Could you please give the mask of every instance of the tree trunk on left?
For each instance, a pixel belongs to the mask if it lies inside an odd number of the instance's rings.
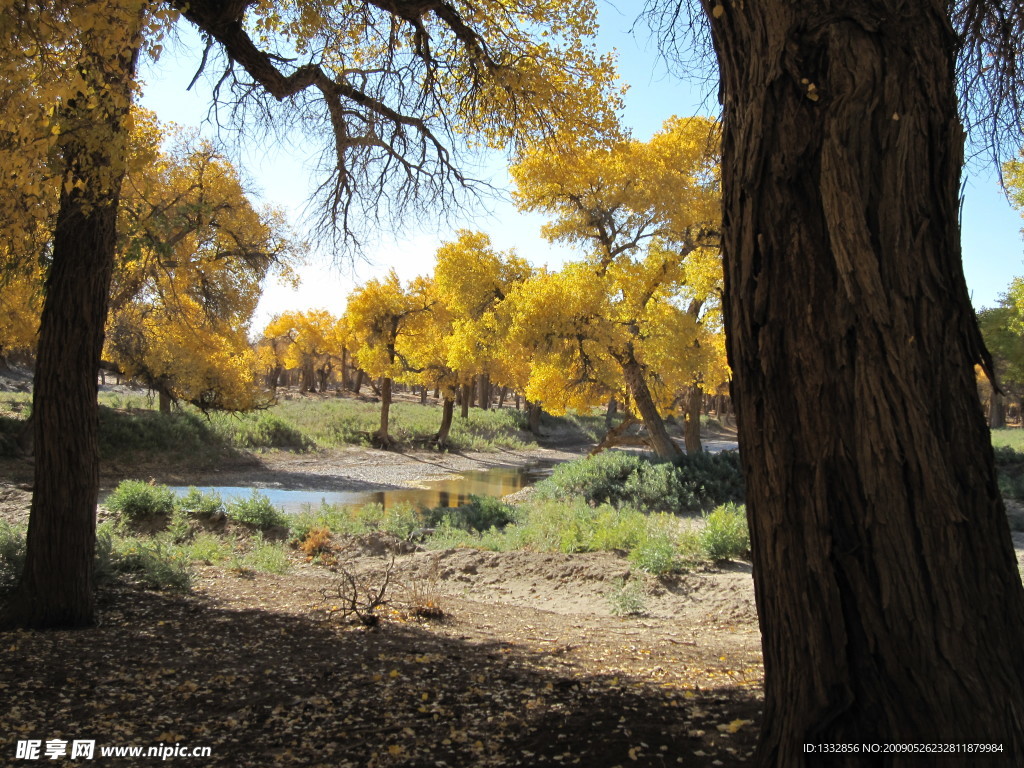
[[[63,160],[71,183],[63,187],[54,233],[52,261],[47,279],[39,332],[33,396],[34,489],[26,543],[27,549],[23,574],[0,615],[0,626],[39,628],[74,628],[95,625],[94,560],[99,473],[97,379],[104,336],[116,242],[116,225],[126,142],[125,119],[130,102],[130,86],[134,71],[134,56],[121,54],[82,65],[89,78],[96,82],[99,104],[90,109],[83,98],[69,101],[64,114],[69,128],[62,146]]]

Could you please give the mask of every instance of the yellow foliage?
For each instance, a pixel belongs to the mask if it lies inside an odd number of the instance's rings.
[[[451,314],[450,326],[445,341],[447,367],[461,375],[464,384],[476,375],[487,374],[496,384],[514,384],[522,362],[505,340],[507,325],[502,304],[511,291],[531,275],[532,269],[526,261],[512,252],[501,253],[495,250],[487,234],[462,230],[455,241],[443,244],[437,251],[434,279],[437,296]]]
[[[713,388],[728,378],[718,307],[722,281],[721,258],[717,245],[719,224],[718,124],[705,118],[672,118],[647,142],[611,137],[608,141],[553,154],[544,146],[530,147],[511,171],[517,185],[516,200],[522,210],[549,212],[554,218],[543,230],[546,237],[581,245],[591,252],[587,262],[566,264],[561,272],[532,279],[515,297],[516,318],[515,333],[521,343],[538,351],[527,393],[555,410],[595,404],[611,395],[626,397],[623,370],[639,362],[648,389],[660,410],[670,409],[681,390],[695,383]]]
[[[385,279],[369,281],[349,296],[345,317],[355,350],[355,357],[360,368],[372,377],[399,378],[411,370],[408,353],[411,346],[415,350],[427,336],[430,325],[429,311],[436,302],[429,280],[420,277],[403,287],[393,269]]]

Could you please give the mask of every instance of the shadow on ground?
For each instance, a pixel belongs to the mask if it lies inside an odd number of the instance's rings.
[[[626,679],[608,674],[574,674],[549,663],[551,654],[526,651],[510,643],[470,641],[448,626],[443,634],[430,625],[389,622],[372,631],[328,619],[259,610],[228,610],[198,595],[178,597],[121,586],[102,594],[103,622],[99,628],[70,632],[0,634],[0,763],[14,763],[17,739],[94,739],[98,747],[93,765],[147,765],[200,764],[194,759],[101,758],[99,747],[175,745],[212,748],[203,766],[475,766],[703,766],[736,764],[752,750],[761,701],[755,689],[726,687],[697,690]]]

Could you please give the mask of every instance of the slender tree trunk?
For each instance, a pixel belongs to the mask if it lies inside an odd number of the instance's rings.
[[[956,40],[941,2],[860,0],[837,5],[821,0],[706,4],[722,75],[725,319],[747,492],[757,602],[764,647],[765,713],[755,764],[763,766],[921,766],[921,756],[805,753],[804,743],[1000,744],[1002,753],[943,755],[942,766],[1020,766],[1024,753],[1024,596],[993,468],[992,451],[975,387],[973,365],[986,359],[959,262],[958,197],[963,141],[953,89]]]
[[[356,395],[359,395],[362,387],[366,378],[365,370],[359,369],[356,376],[356,381],[354,391]]]
[[[490,410],[490,402],[491,392],[489,375],[485,373],[479,376],[477,381],[478,387],[478,404],[481,409],[486,410]]]
[[[455,400],[451,397],[445,397],[443,402],[442,411],[442,420],[438,431],[432,440],[432,443],[442,450],[446,450],[449,445],[449,434],[453,419]]]
[[[393,444],[389,434],[389,415],[392,398],[392,380],[388,377],[383,377],[380,382],[380,398],[381,400],[379,429],[374,433],[372,442],[375,446],[386,449],[391,447]]]
[[[500,410],[503,407],[508,395],[508,386],[502,386],[500,392],[497,406]]]
[[[684,419],[684,443],[687,454],[694,454],[702,452],[700,429],[700,420],[703,403],[703,391],[699,385],[693,385],[688,390],[686,400],[687,404]]]
[[[649,442],[656,455],[661,458],[672,458],[681,454],[679,447],[668,434],[664,424],[651,395],[645,379],[643,369],[630,350],[620,362],[626,383],[635,404],[636,410],[649,434]]]
[[[535,436],[540,436],[540,425],[542,410],[540,403],[531,402],[527,402],[528,426],[528,430]]]
[[[460,418],[467,419],[469,415],[470,401],[470,394],[472,390],[472,384],[463,384],[460,389]]]
[[[427,402],[428,394],[428,390],[426,386],[422,386],[420,393],[420,404],[424,406]]]
[[[66,105],[67,132],[61,148],[68,177],[82,184],[62,188],[39,332],[33,396],[34,489],[26,545],[26,560],[20,580],[0,614],[0,627],[73,628],[95,624],[94,563],[97,500],[99,484],[97,376],[100,364],[116,244],[116,224],[127,137],[126,123],[135,58],[120,51],[106,60],[97,55],[89,71],[83,64],[83,74],[95,84],[97,103],[86,104],[84,99],[74,99]]]
[[[993,429],[1005,427],[1006,423],[1003,396],[993,389],[989,404],[989,416],[988,421],[990,429]]]
[[[618,412],[618,403],[615,397],[609,399],[606,407],[605,420],[605,426],[606,430],[611,430],[613,426],[615,418]]]

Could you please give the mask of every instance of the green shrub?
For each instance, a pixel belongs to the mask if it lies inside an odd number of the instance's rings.
[[[100,528],[97,535],[96,566],[97,581],[101,583],[120,576],[148,589],[161,590],[187,591],[191,585],[191,573],[188,559],[183,552],[160,538],[118,537],[109,529]]]
[[[26,532],[23,527],[15,527],[0,519],[0,593],[9,589],[17,582],[23,569],[25,557],[25,538]]]
[[[208,533],[201,533],[182,547],[182,551],[190,561],[204,563],[208,565],[217,565],[226,561],[232,556],[232,548],[229,542],[220,536]]]
[[[237,499],[230,501],[227,506],[226,512],[229,518],[237,522],[248,524],[261,529],[265,529],[277,526],[288,526],[289,518],[272,505],[268,497],[254,490],[250,497]]]
[[[710,559],[719,560],[746,556],[750,546],[745,507],[731,502],[718,507],[705,517],[703,529],[699,532],[699,541],[702,549]]]
[[[175,502],[175,495],[167,486],[150,484],[136,480],[125,480],[120,483],[106,500],[105,505],[123,520],[134,523],[152,520],[161,517],[170,517],[174,510]]]
[[[592,504],[612,503],[617,504],[624,500],[623,488],[627,481],[646,460],[637,454],[619,451],[605,451],[597,455],[556,465],[551,476],[536,485],[535,495],[541,499],[564,499],[579,497]]]
[[[214,492],[208,493],[202,491],[195,487],[190,487],[185,495],[179,498],[176,503],[176,507],[181,510],[189,517],[201,520],[217,520],[225,514],[225,507],[220,495]]]
[[[173,543],[178,544],[185,542],[192,537],[192,522],[184,510],[176,507],[168,523],[166,531],[167,535]]]
[[[440,524],[450,527],[482,532],[495,528],[502,529],[515,519],[515,511],[512,506],[494,497],[471,495],[469,503],[453,508],[436,508],[427,513],[426,518],[428,525],[433,526]]]
[[[237,554],[231,559],[229,566],[232,570],[241,571],[255,571],[279,574],[286,572],[291,564],[283,543],[265,541],[261,534],[257,534],[253,539],[247,552],[241,555]]]
[[[629,553],[629,560],[640,569],[649,573],[659,576],[678,570],[679,562],[678,552],[675,544],[669,535],[665,532],[656,532]]]
[[[366,526],[354,520],[354,507],[335,505],[322,502],[320,507],[314,510],[309,506],[302,512],[291,517],[290,522],[290,538],[292,542],[304,541],[310,530],[316,528],[325,528],[334,534],[348,534],[366,531]]]
[[[646,604],[644,586],[640,580],[617,579],[613,584],[613,588],[608,596],[612,614],[618,616],[642,616],[646,614]]]
[[[408,538],[414,531],[427,525],[427,520],[423,511],[416,508],[409,504],[399,503],[386,509],[377,526],[379,530],[389,533],[400,538]]]
[[[673,459],[672,464],[676,467],[679,480],[687,493],[687,499],[692,498],[696,506],[687,506],[686,509],[707,509],[730,502],[743,503],[745,496],[745,487],[739,451],[723,451],[717,453],[703,452],[695,454],[685,454]]]
[[[598,455],[556,466],[551,476],[535,486],[537,495],[541,499],[565,499],[581,497],[591,504],[609,503],[618,506],[629,505],[646,511],[683,512],[707,509],[729,501],[742,501],[744,489],[738,454],[731,452],[684,455],[670,462],[660,461],[648,456],[619,451],[606,451]]]

